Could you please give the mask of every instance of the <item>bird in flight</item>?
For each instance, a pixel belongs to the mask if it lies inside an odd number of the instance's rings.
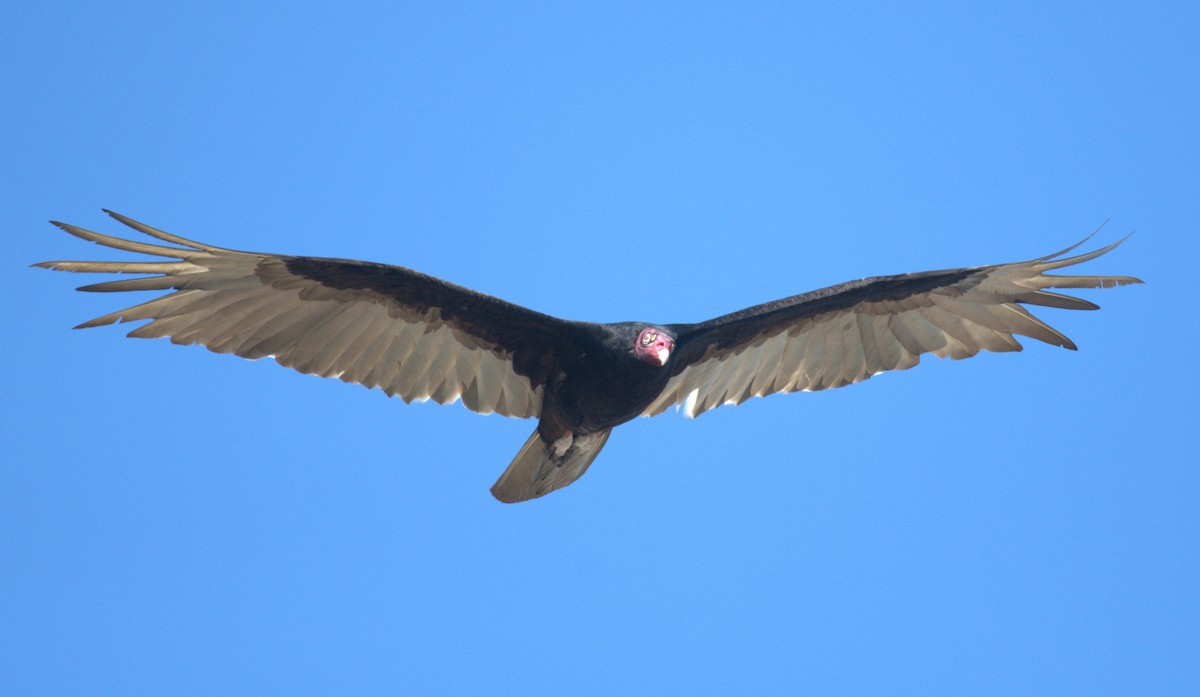
[[[885,371],[911,369],[925,353],[962,360],[983,351],[1020,351],[1015,334],[1074,350],[1075,343],[1030,313],[1026,305],[1092,311],[1096,304],[1047,288],[1104,288],[1142,282],[1129,276],[1051,275],[1048,271],[1081,264],[1111,251],[1124,240],[1085,254],[1064,257],[1082,242],[1055,254],[1021,262],[867,278],[781,299],[694,324],[598,323],[563,320],[403,267],[361,261],[237,251],[188,240],[105,210],[128,227],[173,246],[120,238],[54,221],[65,232],[100,245],[153,257],[153,261],[49,261],[34,266],[62,271],[143,275],[83,286],[79,291],[172,291],[149,301],[84,322],[78,328],[149,319],[127,335],[139,338],[165,338],[251,359],[268,357],[298,371],[376,388],[407,401],[461,402],[472,411],[538,419],[538,426],[490,491],[500,502],[531,500],[571,484],[585,472],[605,444],[613,428],[636,417],[656,415],[674,406],[691,418],[719,406],[769,394],[843,387]]]

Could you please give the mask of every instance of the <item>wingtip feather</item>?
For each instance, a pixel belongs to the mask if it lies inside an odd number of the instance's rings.
[[[124,225],[152,237],[198,251],[211,250],[216,248],[155,228],[111,210],[102,208],[103,212]]]

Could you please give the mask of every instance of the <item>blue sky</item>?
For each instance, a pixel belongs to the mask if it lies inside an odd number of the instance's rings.
[[[1195,694],[1200,687],[1200,501],[1193,295],[1200,226],[1200,14],[1194,3],[961,5],[631,4],[568,8],[557,3],[488,5],[56,3],[8,3],[0,13],[0,58],[5,66],[0,201],[6,214],[3,460],[0,490],[0,678],[14,694]],[[1082,347],[1075,353],[1027,341],[1025,353],[939,361],[832,392],[770,397],[687,420],[673,413],[620,427],[588,475],[566,490],[528,505],[502,506],[487,493],[534,424],[388,399],[379,393],[162,341],[128,341],[119,327],[71,332],[71,325],[117,308],[123,298],[72,292],[84,279],[26,267],[43,259],[112,257],[45,224],[50,217],[114,233],[102,205],[185,236],[236,248],[400,263],[564,318],[691,322],[855,277],[1025,259],[1063,248],[1109,220],[1092,245],[1137,233],[1089,271],[1142,276],[1148,285],[1086,293],[1103,311],[1041,313]]]

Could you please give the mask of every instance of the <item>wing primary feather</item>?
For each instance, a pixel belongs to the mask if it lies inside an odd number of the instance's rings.
[[[242,289],[239,291],[226,293],[221,290],[213,295],[224,296],[221,300],[219,316],[205,315],[195,316],[188,314],[181,316],[191,321],[179,328],[174,337],[182,343],[200,343],[213,350],[219,352],[215,347],[236,338],[236,327],[246,319],[256,314],[260,309],[280,301],[280,297],[273,295],[265,295],[252,289]]]
[[[127,322],[150,319],[159,308],[169,307],[190,300],[199,299],[203,291],[180,291],[167,296],[152,299],[134,306],[113,312],[93,319],[77,325],[75,329],[88,328],[111,324],[118,322]]]
[[[1043,275],[1038,277],[1037,286],[1043,288],[1108,288],[1127,285],[1142,284],[1142,280],[1134,277],[1122,276],[1079,276]]]
[[[170,276],[153,276],[133,279],[125,279],[98,283],[81,286],[77,290],[84,292],[112,292],[158,290],[165,290],[177,287],[178,281]]]
[[[998,306],[1009,313],[1009,318],[1014,324],[1012,331],[1049,344],[1063,347],[1072,350],[1077,350],[1077,346],[1067,337],[1034,316],[1022,307],[1014,304]]]
[[[980,348],[963,323],[961,318],[932,304],[919,308],[919,312],[947,336],[950,358],[957,360],[967,358],[977,354]]]
[[[1038,290],[1019,294],[1013,297],[1016,302],[1052,308],[1078,310],[1098,310],[1099,306],[1087,300],[1063,294],[1042,290]]]
[[[1091,239],[1109,222],[1106,220],[1097,228],[1079,241],[1060,251],[1030,260],[1033,262],[1040,262],[1050,260],[1064,255],[1079,247]]]
[[[111,262],[51,261],[35,263],[31,266],[39,268],[77,273],[112,273],[135,274],[184,274],[190,272],[202,271],[202,268],[188,261],[163,262],[131,262],[125,261]]]
[[[131,228],[143,233],[161,240],[198,250],[228,252],[234,251],[203,244],[152,227],[107,209],[101,210],[114,219]]]
[[[197,254],[197,250],[162,246],[139,242],[102,234],[72,225],[55,221],[50,222],[69,234],[100,245],[120,250],[178,259],[187,259]]]
[[[1066,258],[1056,258],[1079,246],[1082,242],[1056,255],[1037,260],[1031,266],[1041,272],[1047,270],[1061,268],[1066,266],[1077,265],[1107,254],[1128,239],[1130,235],[1126,236],[1106,246],[1090,252]]]

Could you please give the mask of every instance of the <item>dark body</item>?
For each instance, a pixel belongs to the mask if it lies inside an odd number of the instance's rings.
[[[924,354],[960,359],[985,351],[1020,351],[1017,334],[1074,350],[1074,342],[1027,311],[1027,305],[1089,311],[1097,305],[1047,288],[1097,288],[1141,282],[1128,276],[1051,275],[1045,272],[1082,263],[1111,251],[1119,242],[1076,257],[1062,257],[1077,246],[1029,261],[862,279],[770,302],[695,324],[593,323],[560,319],[406,268],[370,262],[236,251],[192,241],[111,213],[118,221],[174,247],[123,239],[60,223],[58,227],[85,240],[151,257],[151,261],[98,262],[60,261],[37,264],[62,271],[137,274],[141,277],[83,286],[85,291],[171,291],[149,301],[85,322],[81,327],[149,319],[128,334],[136,338],[162,337],[252,359],[267,357],[299,371],[377,388],[408,401],[459,402],[478,412],[539,419],[540,424],[491,490],[503,502],[526,501],[570,484],[583,474],[606,442],[611,429],[639,415],[652,416],[675,406],[689,417],[755,396],[841,387],[886,371],[913,368]]]
[[[568,431],[581,435],[609,429],[639,416],[660,395],[670,376],[670,361],[665,369],[648,364],[635,356],[632,344],[642,330],[655,325],[647,323],[624,322],[609,324],[575,323],[573,353],[564,356],[560,372],[546,384],[538,430],[547,441],[554,441]]]

